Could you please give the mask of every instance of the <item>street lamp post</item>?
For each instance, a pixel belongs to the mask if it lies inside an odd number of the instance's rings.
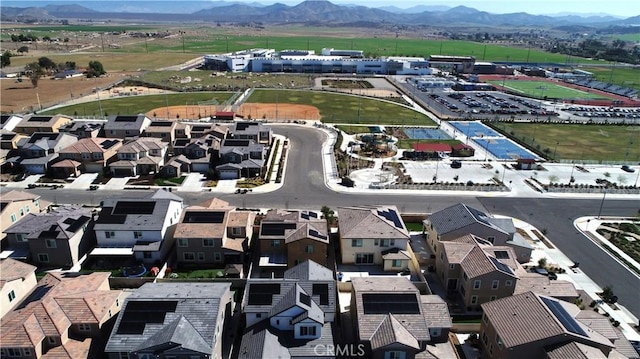
[[[596,218],[601,219],[601,217],[602,211],[606,196],[607,191],[607,187],[605,185],[603,195],[603,197],[599,208],[598,217]]]

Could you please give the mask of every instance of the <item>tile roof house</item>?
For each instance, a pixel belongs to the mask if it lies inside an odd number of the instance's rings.
[[[168,235],[168,229],[178,223],[182,210],[183,202],[182,198],[163,190],[159,190],[142,198],[108,198],[102,201],[100,213],[94,227],[98,247],[92,253],[93,255],[123,253],[122,249],[129,249],[128,254],[133,254],[138,261],[152,264],[163,260],[169,252],[173,244],[173,236]]]
[[[100,339],[103,335],[103,326],[113,316],[117,315],[127,293],[119,290],[109,290],[109,273],[98,272],[87,274],[52,272],[45,275],[38,283],[34,291],[14,310],[6,315],[0,322],[0,328],[3,334],[0,338],[0,356],[5,357],[46,358],[83,358],[98,357],[102,351],[99,347]]]
[[[11,131],[13,131],[18,124],[23,120],[22,116],[13,114],[2,114],[4,115],[0,115],[0,130]]]
[[[169,159],[165,166],[161,168],[161,174],[166,177],[172,178],[173,177],[181,177],[183,173],[190,173],[191,171],[192,161],[183,155],[178,155]]]
[[[221,142],[219,153],[219,160],[215,163],[219,163],[215,168],[220,179],[237,179],[243,177],[249,178],[256,176],[261,176],[265,170],[267,150],[266,146],[251,139],[226,139]]]
[[[124,115],[110,116],[103,127],[104,137],[124,139],[128,137],[136,137],[141,136],[144,131],[151,123],[151,119],[142,113],[137,115]]]
[[[117,150],[122,146],[122,141],[118,139],[100,138],[92,138],[84,138],[80,139],[76,142],[60,151],[60,158],[70,160],[81,163],[80,168],[82,172],[93,173],[98,173],[105,170],[109,163],[116,159]]]
[[[602,319],[594,318],[592,310],[588,315],[574,304],[561,301],[531,292],[526,292],[483,304],[482,308],[484,312],[480,330],[480,342],[488,358],[515,358],[519,359],[538,358],[613,358],[628,357],[620,352],[630,352],[628,342],[611,324],[607,318]]]
[[[117,150],[117,161],[113,162],[109,165],[110,171],[116,176],[131,176],[144,175],[152,173],[158,173],[164,163],[168,149],[168,144],[157,138],[150,138],[143,137],[127,142]]]
[[[76,142],[77,138],[71,135],[61,133],[47,132],[35,132],[30,137],[21,139],[18,143],[19,152],[21,157],[20,163],[28,172],[36,174],[45,174],[50,166],[59,155],[64,148]]]
[[[486,240],[495,245],[508,246],[512,247],[515,252],[520,263],[525,263],[529,261],[533,247],[516,231],[511,218],[496,218],[462,203],[454,205],[437,212],[432,213],[429,217],[423,221],[424,232],[427,238],[427,243],[430,248],[434,248],[436,241],[447,241],[455,239],[467,234],[472,234]]]
[[[369,264],[382,265],[386,270],[403,271],[408,263],[409,254],[406,252],[410,235],[396,207],[392,206],[355,206],[351,207],[341,207],[337,208],[341,251],[343,264]],[[400,254],[404,258],[395,258]],[[398,250],[388,251],[394,248]]]
[[[210,123],[206,124],[195,124],[191,126],[190,137],[193,138],[199,138],[205,135],[210,134],[222,140],[229,137],[229,128],[226,126],[222,126],[216,123]]]
[[[230,130],[231,136],[234,139],[249,139],[254,141],[254,142],[269,146],[271,144],[273,137],[273,133],[271,127],[260,122],[255,122],[240,121],[232,123]]]
[[[2,130],[0,133],[0,149],[7,150],[18,150],[18,143],[23,139],[29,137],[22,134],[18,134],[14,132],[6,131]]]
[[[365,355],[374,358],[412,358],[427,355],[434,350],[434,344],[448,341],[448,333],[452,323],[446,303],[439,297],[435,295],[421,295],[418,289],[405,277],[359,277],[352,279],[351,305],[350,307],[355,337],[358,343],[364,344]]]
[[[184,209],[173,235],[176,242],[177,263],[184,265],[194,265],[198,266],[213,265],[220,266],[224,264],[243,264],[245,252],[249,250],[249,241],[253,234],[253,224],[255,217],[255,213],[248,211],[238,211],[227,202],[214,198],[196,205],[190,206]]]
[[[23,191],[12,190],[7,192],[4,192],[0,198],[0,232],[2,233],[0,239],[4,240],[6,235],[5,230],[20,220],[26,215],[30,213],[39,213],[46,210],[47,205],[41,207],[40,196]]]
[[[29,261],[43,267],[61,267],[70,268],[78,264],[79,259],[95,245],[85,233],[91,219],[91,213],[89,209],[72,205],[59,207],[49,213],[27,214],[24,219],[6,229],[9,247],[16,250],[16,255],[27,250],[29,254]]]
[[[151,137],[160,139],[164,142],[172,143],[176,138],[176,129],[179,123],[175,121],[157,120],[153,120],[150,124],[143,132],[143,136],[147,137]]]
[[[77,121],[77,120],[59,129],[60,132],[68,133],[73,135],[79,138],[93,138],[97,137],[102,129],[104,122],[99,122]]]
[[[37,283],[35,273],[37,267],[9,258],[1,259],[0,266],[0,319],[8,313],[30,293]]]
[[[72,118],[62,115],[49,116],[33,114],[24,116],[22,120],[15,127],[13,131],[19,133],[30,135],[37,132],[59,132],[59,128],[64,126],[71,122]]]
[[[195,172],[205,173],[209,170],[212,158],[216,158],[219,156],[220,144],[221,140],[210,133],[197,138],[191,139],[184,147],[181,153],[191,160],[191,169]],[[177,141],[173,143],[179,142]]]
[[[118,359],[126,358],[223,358],[222,333],[228,326],[228,321],[232,312],[233,301],[229,283],[146,283],[127,298],[117,319],[104,351],[108,358]]]
[[[314,357],[319,355],[316,349],[320,346],[334,345],[332,326],[336,309],[336,289],[333,271],[310,260],[302,263],[286,271],[283,278],[277,279],[248,278],[242,305],[246,326],[238,353],[238,358],[283,357]]]
[[[305,210],[269,210],[261,221],[259,234],[260,270],[273,269],[279,267],[283,269],[291,268],[308,259],[328,267],[327,250],[329,242],[329,234],[326,221],[320,212]]]

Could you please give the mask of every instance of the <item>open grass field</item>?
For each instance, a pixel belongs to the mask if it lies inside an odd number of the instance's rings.
[[[95,101],[71,105],[43,112],[43,114],[65,114],[71,116],[100,116],[100,106],[101,104],[103,114],[108,115],[145,113],[156,108],[162,108],[168,106],[176,106],[195,105],[199,101],[208,101],[215,99],[221,104],[232,96],[232,92],[198,92],[196,93],[181,93],[162,95],[150,95],[126,97],[102,100],[101,102]],[[158,112],[157,116],[163,116],[164,114]]]
[[[259,88],[309,88],[313,86],[313,77],[305,74],[278,74],[256,73],[223,73],[212,71],[203,70],[194,72],[176,71],[149,71],[139,76],[139,80],[152,84],[156,84],[162,86],[168,86],[178,89],[183,89],[197,86],[206,89],[225,89],[246,88],[250,87]],[[186,77],[190,77],[192,82],[184,83]]]
[[[247,103],[284,103],[310,105],[318,108],[323,122],[328,123],[372,124],[389,125],[421,125],[426,126],[435,125],[433,121],[425,115],[400,105],[393,103],[362,97],[340,94],[310,91],[278,90],[257,90],[247,99]]]
[[[107,73],[118,72],[135,72],[143,70],[153,70],[182,63],[197,57],[197,55],[180,53],[176,54],[156,53],[151,53],[97,52],[95,53],[46,53],[34,54],[30,53],[24,56],[17,56],[11,57],[11,66],[23,66],[32,62],[37,62],[40,57],[47,57],[56,63],[63,63],[67,61],[72,61],[76,63],[78,67],[86,67],[90,61],[98,61],[102,63]]]
[[[587,92],[544,81],[508,80],[504,81],[498,80],[488,81],[500,87],[504,82],[504,87],[508,90],[522,94],[526,96],[535,98],[574,99],[610,99],[601,95]]]
[[[581,67],[580,69],[591,72],[593,73],[596,80],[607,83],[611,83],[640,90],[640,68],[636,67],[625,67],[618,66],[614,67]]]
[[[350,135],[364,133],[370,133],[369,127],[367,126],[355,125],[337,125],[336,128]]]
[[[547,149],[546,153],[552,156],[556,152],[555,158],[573,160],[620,161],[626,161],[640,162],[640,126],[596,125],[562,124],[520,123],[499,123],[495,125],[515,138],[543,151]]]

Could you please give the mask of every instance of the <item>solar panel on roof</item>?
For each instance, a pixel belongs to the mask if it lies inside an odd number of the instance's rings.
[[[118,201],[112,212],[113,215],[119,215],[142,214],[146,214],[148,215],[153,214],[156,202],[149,202],[139,201],[135,202],[131,201]]]
[[[326,240],[328,236],[320,234],[318,231],[312,229],[310,230],[309,231],[309,235],[313,237],[320,238],[318,239]]]
[[[586,332],[582,329],[576,321],[566,310],[558,301],[550,299],[545,297],[541,297],[544,304],[550,309],[553,314],[561,323],[566,330],[572,333],[577,334],[583,336],[588,336]]]
[[[104,149],[108,149],[112,147],[116,144],[119,143],[119,140],[115,139],[111,140],[106,140],[101,143],[101,147]]]
[[[301,218],[307,220],[309,220],[309,215],[303,212],[301,214]]]
[[[74,233],[78,231],[82,226],[90,220],[91,219],[87,216],[81,216],[76,220],[72,220],[72,221],[66,231]]]
[[[190,211],[186,212],[182,223],[223,223],[226,212],[222,211],[222,212],[218,211],[214,212],[206,211],[208,212],[196,212]]]
[[[251,140],[241,139],[227,139],[223,141],[223,146],[228,146],[245,147],[249,145],[250,141]]]
[[[10,117],[9,115],[1,115],[0,118],[0,124],[5,124]]]
[[[171,127],[173,124],[173,122],[169,121],[158,121],[156,122],[152,122],[150,126],[157,127]]]
[[[143,334],[146,324],[160,324],[164,323],[165,317],[168,312],[175,312],[178,302],[176,301],[129,301],[123,311],[117,334]]]
[[[253,283],[249,285],[248,294],[248,305],[272,305],[272,300],[274,294],[280,294],[280,285],[271,283]]]
[[[48,122],[53,118],[50,116],[36,116],[29,118],[28,122]]]
[[[392,209],[390,209],[386,211],[377,211],[378,215],[383,217],[388,220],[393,222],[395,227],[402,229],[403,227],[404,229],[403,224],[401,219],[396,211]]]
[[[364,313],[367,314],[419,314],[420,312],[416,294],[394,293],[362,293]]]
[[[261,223],[261,229],[260,234],[262,235],[269,236],[273,235],[280,236],[284,235],[286,230],[296,229],[296,224],[288,222],[277,222],[275,223]]]
[[[138,117],[139,116],[117,116],[114,121],[117,122],[136,122]]]
[[[513,275],[513,272],[510,267],[509,267],[505,264],[501,262],[497,259],[493,257],[488,257],[498,270],[505,272],[509,274]]]
[[[309,216],[314,218],[318,218],[318,214],[315,212],[310,211],[309,213],[308,211],[308,214]]]
[[[252,126],[256,125],[257,124],[246,122],[239,122],[237,123],[236,124],[236,130],[239,131],[243,131]]]
[[[319,299],[320,305],[327,305],[329,304],[328,295],[328,284],[324,283],[315,283],[312,287],[312,295],[315,296],[319,296]]]
[[[301,292],[299,295],[300,302],[308,306],[312,305],[311,304],[311,297],[306,294]]]
[[[509,255],[507,251],[494,251],[494,254],[496,258],[501,259],[508,259],[509,257]]]

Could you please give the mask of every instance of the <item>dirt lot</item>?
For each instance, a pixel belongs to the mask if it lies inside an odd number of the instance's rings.
[[[276,120],[274,119],[285,120],[320,120],[319,110],[315,106],[281,103],[277,104],[273,103],[244,103],[236,112],[246,118]],[[145,114],[152,118],[154,113],[158,116],[167,117],[167,109],[169,112],[168,118],[177,118],[177,114],[182,119],[196,119],[199,117],[207,117],[216,111],[223,111],[231,109],[224,109],[219,106],[170,106],[153,109]]]

